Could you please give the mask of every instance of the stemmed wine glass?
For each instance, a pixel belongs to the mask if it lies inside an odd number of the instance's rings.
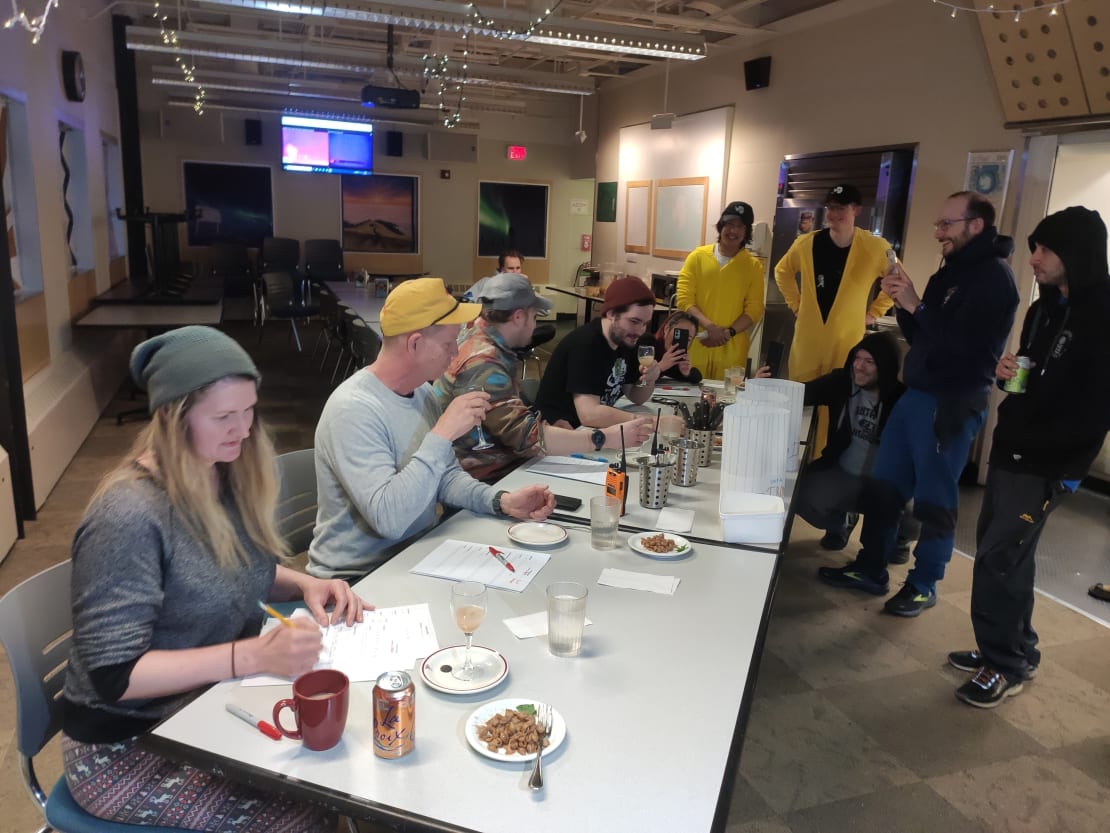
[[[473,450],[486,450],[494,447],[494,444],[485,433],[481,422],[479,422],[475,429],[477,434],[477,441],[472,447]],[[467,387],[467,392],[483,391],[482,385],[471,385]]]
[[[451,675],[461,681],[472,681],[477,675],[471,655],[472,636],[485,618],[487,599],[487,588],[481,582],[463,581],[453,585],[451,593],[451,607],[457,624],[466,636],[466,646],[464,663],[461,668],[452,668]]]
[[[642,345],[637,348],[638,363],[641,369],[645,371],[655,363],[655,348],[651,345]],[[646,384],[641,373],[640,379],[635,386],[643,388]]]

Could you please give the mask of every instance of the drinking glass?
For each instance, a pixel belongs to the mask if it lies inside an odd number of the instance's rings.
[[[482,423],[479,423],[475,429],[477,436],[477,441],[472,447],[473,450],[487,450],[494,447],[494,445],[484,431]],[[467,392],[478,391],[484,391],[480,385],[471,385],[467,387]]]
[[[452,668],[451,675],[461,681],[471,681],[478,675],[471,656],[472,636],[484,619],[487,602],[487,591],[485,585],[471,581],[463,581],[453,585],[451,593],[451,607],[457,624],[466,637],[466,645],[464,663],[461,668]]]
[[[646,369],[651,367],[655,362],[655,350],[653,346],[639,346],[637,349],[638,362],[641,369],[646,371]],[[646,384],[641,376],[640,380],[636,384],[637,387],[644,387]]]

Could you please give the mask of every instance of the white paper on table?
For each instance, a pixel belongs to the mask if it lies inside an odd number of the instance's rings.
[[[458,581],[475,581],[494,588],[520,592],[524,590],[549,559],[550,555],[525,550],[502,547],[496,548],[515,569],[510,570],[491,554],[489,545],[449,539],[441,543],[411,569],[410,573]]]
[[[598,580],[599,584],[618,588],[640,590],[667,595],[673,595],[681,580],[672,576],[663,576],[609,568],[603,569]]]
[[[607,462],[565,456],[549,455],[537,460],[529,468],[529,472],[581,481],[597,485],[604,485],[608,466]]]
[[[656,382],[655,391],[674,396],[700,396],[700,385],[676,383],[660,383]]]
[[[668,507],[660,511],[656,524],[657,529],[679,532],[686,532],[691,531],[695,517],[695,512],[691,510]]]
[[[503,622],[518,639],[522,639],[548,635],[548,615],[546,610],[533,614],[505,619]],[[586,626],[593,625],[592,621],[588,617],[584,620]]]
[[[427,603],[363,611],[363,621],[349,626],[344,623],[333,624],[324,630],[323,648],[315,669],[330,668],[342,671],[353,682],[374,680],[386,671],[412,669],[418,659],[432,654],[440,648]],[[268,675],[257,675],[243,679],[241,684],[248,687],[259,686],[288,685],[289,679]],[[285,625],[270,617],[264,624],[262,632]],[[303,607],[293,612],[293,618],[310,618],[311,614]]]

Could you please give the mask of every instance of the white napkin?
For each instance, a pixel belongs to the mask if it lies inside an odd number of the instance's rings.
[[[680,582],[678,578],[671,576],[663,576],[609,568],[602,571],[598,580],[599,584],[613,587],[647,591],[667,595],[673,595]]]
[[[546,636],[548,632],[548,619],[546,610],[537,613],[506,619],[502,621],[518,639]],[[584,620],[586,626],[593,625],[592,621],[588,617]]]
[[[668,507],[661,510],[656,523],[656,528],[677,532],[689,532],[692,528],[695,515],[693,510],[673,508]]]

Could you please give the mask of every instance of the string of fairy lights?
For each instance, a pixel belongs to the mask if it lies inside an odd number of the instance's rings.
[[[1013,15],[1013,22],[1020,22],[1022,15],[1032,13],[1047,12],[1050,17],[1058,16],[1059,9],[1067,4],[1070,0],[1049,0],[1049,2],[1034,2],[1030,5],[998,3],[992,3],[983,8],[949,0],[931,0],[934,4],[942,6],[951,10],[950,17],[954,19],[961,13],[974,14]]]
[[[45,28],[50,11],[59,5],[59,0],[47,0],[41,14],[37,16],[31,16],[17,6],[16,0],[11,0],[12,14],[4,23],[4,29],[11,29],[18,24],[32,34],[32,43],[37,45]]]
[[[177,31],[168,25],[169,17],[161,9],[160,0],[154,0],[154,17],[160,27],[161,37],[164,44],[174,49],[174,60],[181,71],[185,81],[195,86],[193,110],[198,115],[203,115],[206,98],[206,92],[202,84],[196,80],[196,68],[194,64],[183,59],[183,49],[179,41]]]

